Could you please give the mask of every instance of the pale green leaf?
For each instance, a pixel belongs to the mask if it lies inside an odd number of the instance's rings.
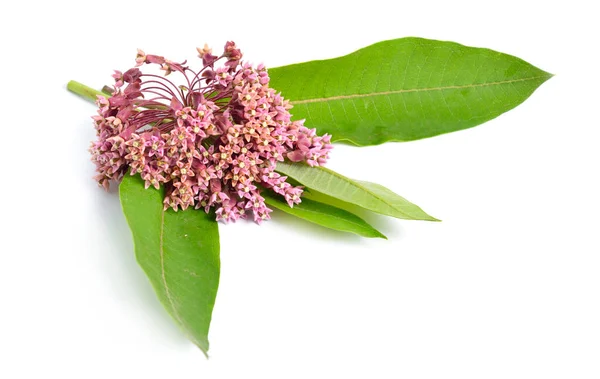
[[[374,145],[389,141],[410,141],[473,127],[494,118],[518,105],[530,96],[535,89],[553,75],[547,73],[516,57],[488,49],[469,47],[457,43],[410,37],[380,42],[339,58],[295,64],[270,69],[271,86],[279,91],[295,105],[292,111],[296,119],[305,118],[307,126],[332,135],[334,141],[346,141],[359,145]]]
[[[189,209],[184,211],[163,210],[163,190],[145,189],[143,180],[138,176],[126,175],[120,185],[119,190],[122,207],[134,239],[136,259],[150,280],[162,304],[191,340],[206,354],[209,347],[208,332],[218,287],[220,267],[218,226],[214,218],[200,210]]]
[[[374,212],[402,219],[439,221],[425,212],[421,208],[382,186],[374,183],[353,180],[324,167],[311,167],[303,163],[278,162],[276,170],[281,173],[288,176],[310,189],[355,205]]]
[[[354,214],[345,210],[326,204],[304,198],[300,204],[295,204],[293,208],[288,205],[284,200],[277,196],[271,194],[264,190],[262,194],[267,204],[272,207],[310,222],[335,230],[353,233],[364,237],[373,238],[387,238],[361,218]]]

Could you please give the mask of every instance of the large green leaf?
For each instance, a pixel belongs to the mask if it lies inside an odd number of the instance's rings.
[[[377,184],[363,181],[355,181],[324,167],[310,167],[303,163],[278,162],[277,171],[290,177],[310,189],[355,205],[374,212],[402,219],[439,221],[425,212],[421,208],[382,186]]]
[[[364,237],[373,238],[387,238],[361,218],[352,213],[342,209],[305,198],[303,198],[301,204],[295,204],[293,208],[280,198],[272,195],[263,190],[262,196],[265,198],[265,202],[270,206],[310,222],[335,230],[353,233]]]
[[[150,280],[162,304],[195,344],[206,354],[209,347],[208,332],[218,287],[220,267],[218,226],[214,218],[201,211],[192,209],[184,211],[163,210],[163,190],[145,189],[141,177],[127,175],[123,179],[119,189],[122,207],[134,239],[136,259]]]
[[[296,118],[307,118],[307,126],[317,128],[318,132],[331,134],[334,141],[346,141],[359,145],[374,145],[389,141],[411,141],[472,127],[494,118],[518,105],[530,96],[532,92],[552,75],[547,73],[516,57],[487,49],[468,47],[457,43],[416,38],[401,38],[377,43],[345,56],[333,59],[308,62],[270,69],[271,86],[284,94],[294,105],[292,112]]]

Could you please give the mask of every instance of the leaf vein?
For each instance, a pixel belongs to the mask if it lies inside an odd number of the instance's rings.
[[[508,84],[513,84],[519,82],[529,81],[539,79],[546,78],[546,76],[534,76],[532,77],[515,79],[500,81],[475,84],[463,85],[442,86],[438,87],[422,88],[404,89],[378,92],[363,94],[358,94],[344,95],[320,98],[298,100],[290,102],[294,105],[323,102],[328,102],[338,100],[361,98],[407,93],[434,91],[440,91],[452,89],[461,89],[485,87]]]
[[[181,318],[175,306],[175,302],[171,295],[169,287],[167,283],[166,276],[164,260],[164,243],[163,239],[164,233],[164,223],[165,210],[163,209],[161,213],[160,232],[159,248],[160,256],[160,260],[161,276],[166,297],[173,311],[173,315],[180,325],[185,326],[185,324]]]

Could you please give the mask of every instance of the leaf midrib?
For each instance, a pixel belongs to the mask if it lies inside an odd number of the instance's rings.
[[[161,211],[160,233],[159,246],[160,258],[161,276],[163,284],[165,296],[167,299],[172,310],[173,316],[179,324],[183,327],[186,334],[196,345],[200,346],[200,345],[196,338],[190,333],[186,324],[181,317],[175,306],[174,301],[170,293],[169,287],[167,283],[165,267],[164,262],[164,223],[165,225],[164,217],[166,212],[163,207]],[[206,356],[206,352],[201,348],[201,349]]]
[[[161,212],[160,231],[159,248],[160,256],[161,276],[163,284],[165,295],[173,311],[174,316],[181,325],[185,326],[175,306],[173,298],[171,296],[168,284],[167,284],[165,268],[164,263],[164,219],[165,211],[163,208]]]
[[[453,89],[464,89],[482,87],[509,84],[519,82],[529,81],[539,79],[546,79],[551,75],[542,75],[538,76],[493,82],[464,85],[421,88],[403,89],[388,91],[375,92],[363,94],[342,95],[322,98],[311,98],[293,101],[291,101],[291,104],[296,105],[322,102],[326,102],[349,99],[382,96],[405,93],[439,91]]]
[[[164,246],[163,242],[164,228],[164,217],[166,212],[163,207],[161,214],[160,242],[159,246],[160,256],[161,271],[161,275],[165,291],[165,295],[173,312],[173,316],[180,324],[184,329],[185,333],[192,342],[199,346],[203,353],[208,357],[207,353],[202,346],[202,345],[189,330],[187,324],[183,320],[176,309],[174,301],[170,293],[169,287],[167,283],[164,262]]]

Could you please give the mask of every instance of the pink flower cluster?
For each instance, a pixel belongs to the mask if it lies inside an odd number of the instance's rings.
[[[328,135],[318,136],[314,129],[305,128],[302,121],[291,121],[290,103],[269,86],[269,76],[263,64],[256,67],[241,61],[242,54],[233,42],[227,42],[223,55],[215,56],[207,46],[198,51],[204,67],[197,72],[185,66],[186,62],[177,63],[156,55],[147,55],[138,49],[136,67],[124,72],[114,71],[115,86],[111,97],[98,96],[98,116],[93,116],[98,137],[90,149],[98,173],[95,179],[108,190],[110,180],[119,180],[129,171],[131,175],[140,174],[147,187],[165,187],[164,207],[176,210],[194,207],[208,212],[213,208],[218,219],[226,222],[244,218],[250,210],[256,223],[268,219],[271,211],[265,204],[261,191],[267,189],[283,196],[291,207],[301,201],[302,188],[293,186],[275,171],[276,163],[288,159],[295,162],[304,161],[311,166],[324,165],[332,146]],[[144,64],[159,65],[166,75],[176,73],[183,75],[184,85],[177,85],[160,75],[143,73],[138,67]],[[218,61],[225,63],[216,68]]]

